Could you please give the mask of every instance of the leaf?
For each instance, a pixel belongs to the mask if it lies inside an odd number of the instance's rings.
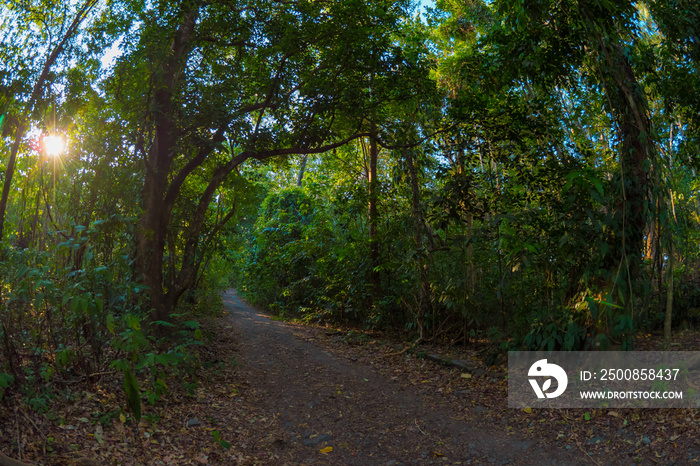
[[[543,392],[547,391],[550,387],[551,385],[552,379],[547,379],[543,385],[542,390]]]
[[[461,377],[467,379],[471,379],[472,377],[472,375],[468,373],[463,373],[462,372]]]
[[[328,446],[326,447],[325,447],[320,450],[319,449],[320,453],[321,453],[326,455],[332,452],[334,447]]]
[[[127,397],[127,403],[137,423],[141,420],[141,405],[140,392],[137,379],[135,377],[128,366],[124,370],[125,381],[124,379],[124,386]]]
[[[182,325],[190,329],[196,329],[200,328],[200,324],[196,321],[185,321],[187,322],[183,322]]]
[[[590,414],[590,412],[585,412],[584,415],[584,419],[587,421],[589,421],[591,417]]]
[[[620,416],[618,412],[614,411],[609,411],[607,414],[610,416],[619,418]]]
[[[94,435],[96,440],[97,440],[100,445],[104,445],[105,443],[103,436],[104,432],[103,431],[102,425],[98,424],[95,431]]]
[[[106,324],[108,331],[112,334],[114,334],[115,328],[115,321],[113,313],[109,313],[106,318]]]
[[[128,327],[134,330],[138,331],[141,327],[138,318],[130,314],[127,314],[125,318]]]
[[[618,288],[618,293],[620,300],[624,305],[625,302],[625,296],[623,290],[620,288]]]
[[[524,407],[526,408],[523,408],[523,411],[528,414],[531,414],[532,412],[532,408],[528,407]]]
[[[10,384],[14,382],[15,378],[12,375],[4,373],[0,373],[0,388],[7,388]]]

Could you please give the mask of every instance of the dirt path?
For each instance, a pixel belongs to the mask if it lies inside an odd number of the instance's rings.
[[[239,348],[241,371],[250,385],[246,391],[247,400],[273,416],[264,434],[276,464],[394,465],[407,464],[534,464],[541,465],[550,464],[573,465],[594,464],[578,450],[557,450],[548,445],[509,435],[507,422],[497,423],[480,421],[455,411],[439,397],[402,385],[366,365],[348,360],[294,334],[294,326],[272,320],[245,303],[230,289],[224,299]]]

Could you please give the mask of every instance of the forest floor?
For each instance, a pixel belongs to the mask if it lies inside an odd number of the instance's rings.
[[[124,416],[125,401],[119,377],[110,377],[86,387],[76,386],[51,397],[48,411],[36,410],[36,399],[14,393],[0,405],[0,452],[31,464],[56,465],[314,464],[327,465],[496,464],[525,465],[694,464],[700,461],[700,414],[693,410],[509,410],[504,367],[485,367],[472,349],[421,346],[413,353],[397,354],[403,345],[385,335],[326,327],[282,322],[257,311],[230,290],[224,296],[225,314],[206,323],[211,339],[199,354],[202,364],[196,389],[188,392],[186,385],[170,379],[167,398],[152,405],[144,404],[144,417],[137,426]],[[435,363],[421,356],[428,353],[466,362],[476,370],[467,371]],[[700,340],[696,332],[684,332],[679,338],[682,350],[700,349]],[[658,349],[656,337],[639,336],[637,349]]]

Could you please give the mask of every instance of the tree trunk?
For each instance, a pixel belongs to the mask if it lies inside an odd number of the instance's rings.
[[[378,224],[379,222],[377,204],[378,200],[378,190],[379,188],[377,174],[378,146],[376,139],[372,137],[370,138],[368,179],[369,189],[369,231],[370,265],[371,269],[370,274],[370,281],[372,285],[372,299],[375,306],[381,297],[382,292],[381,287],[381,277],[378,269],[380,261],[378,231]]]
[[[644,251],[644,235],[647,223],[648,211],[646,200],[648,185],[646,165],[650,160],[653,149],[651,130],[651,121],[648,114],[648,104],[644,90],[638,81],[624,48],[618,37],[603,37],[600,31],[596,28],[594,19],[589,18],[589,24],[600,51],[602,79],[611,109],[616,120],[617,130],[621,143],[619,159],[622,177],[621,182],[621,204],[616,207],[622,219],[622,230],[616,246],[619,255],[615,263],[608,266],[613,270],[620,270],[621,275],[616,283],[619,287],[620,279],[625,281],[624,306],[632,316],[633,308],[633,289],[639,274],[642,255]]]
[[[136,266],[143,282],[148,288],[152,321],[167,321],[169,312],[172,306],[163,289],[163,263],[167,232],[172,211],[177,196],[168,196],[173,183],[169,186],[168,178],[176,152],[177,133],[172,98],[182,69],[191,48],[191,38],[195,28],[198,9],[194,5],[191,10],[185,14],[170,47],[170,54],[161,71],[154,75],[154,92],[152,114],[156,116],[154,141],[147,155],[143,195],[143,215],[138,225],[136,255]]]
[[[419,341],[425,339],[424,322],[425,313],[430,311],[431,304],[430,293],[429,272],[427,252],[424,249],[424,235],[425,225],[423,215],[420,192],[417,175],[411,151],[413,149],[406,149],[405,155],[410,181],[412,196],[413,233],[415,246],[417,251],[417,256],[416,264],[418,268],[419,276],[419,295],[416,321],[420,332],[419,337]]]
[[[163,278],[162,274],[165,243],[167,228],[166,217],[164,204],[157,194],[153,189],[144,188],[144,213],[139,224],[137,244],[137,256],[136,265],[144,285],[148,287],[150,304],[152,308],[152,320],[166,320],[167,312],[164,301]],[[146,176],[146,187],[150,177]]]
[[[666,307],[664,327],[664,348],[668,349],[670,345],[671,337],[672,312],[673,304],[674,270],[674,249],[672,239],[670,241],[668,266],[667,275],[667,292]]]
[[[304,155],[301,162],[300,167],[300,168],[297,179],[297,185],[298,187],[302,187],[303,183],[303,179],[307,162],[308,158],[308,155]]]

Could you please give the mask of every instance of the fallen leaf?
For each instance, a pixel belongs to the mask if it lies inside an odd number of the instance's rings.
[[[103,430],[102,425],[98,424],[95,431],[94,435],[96,440],[97,440],[100,445],[104,445],[105,443],[104,439],[103,438]]]
[[[319,449],[320,453],[321,453],[326,455],[332,452],[334,447],[328,446],[326,447],[325,447],[320,450]]]
[[[532,413],[532,408],[528,407],[527,407],[523,408],[523,410],[524,412],[529,414]]]
[[[471,379],[472,377],[472,375],[468,373],[463,373],[462,372],[461,377],[467,379]]]

